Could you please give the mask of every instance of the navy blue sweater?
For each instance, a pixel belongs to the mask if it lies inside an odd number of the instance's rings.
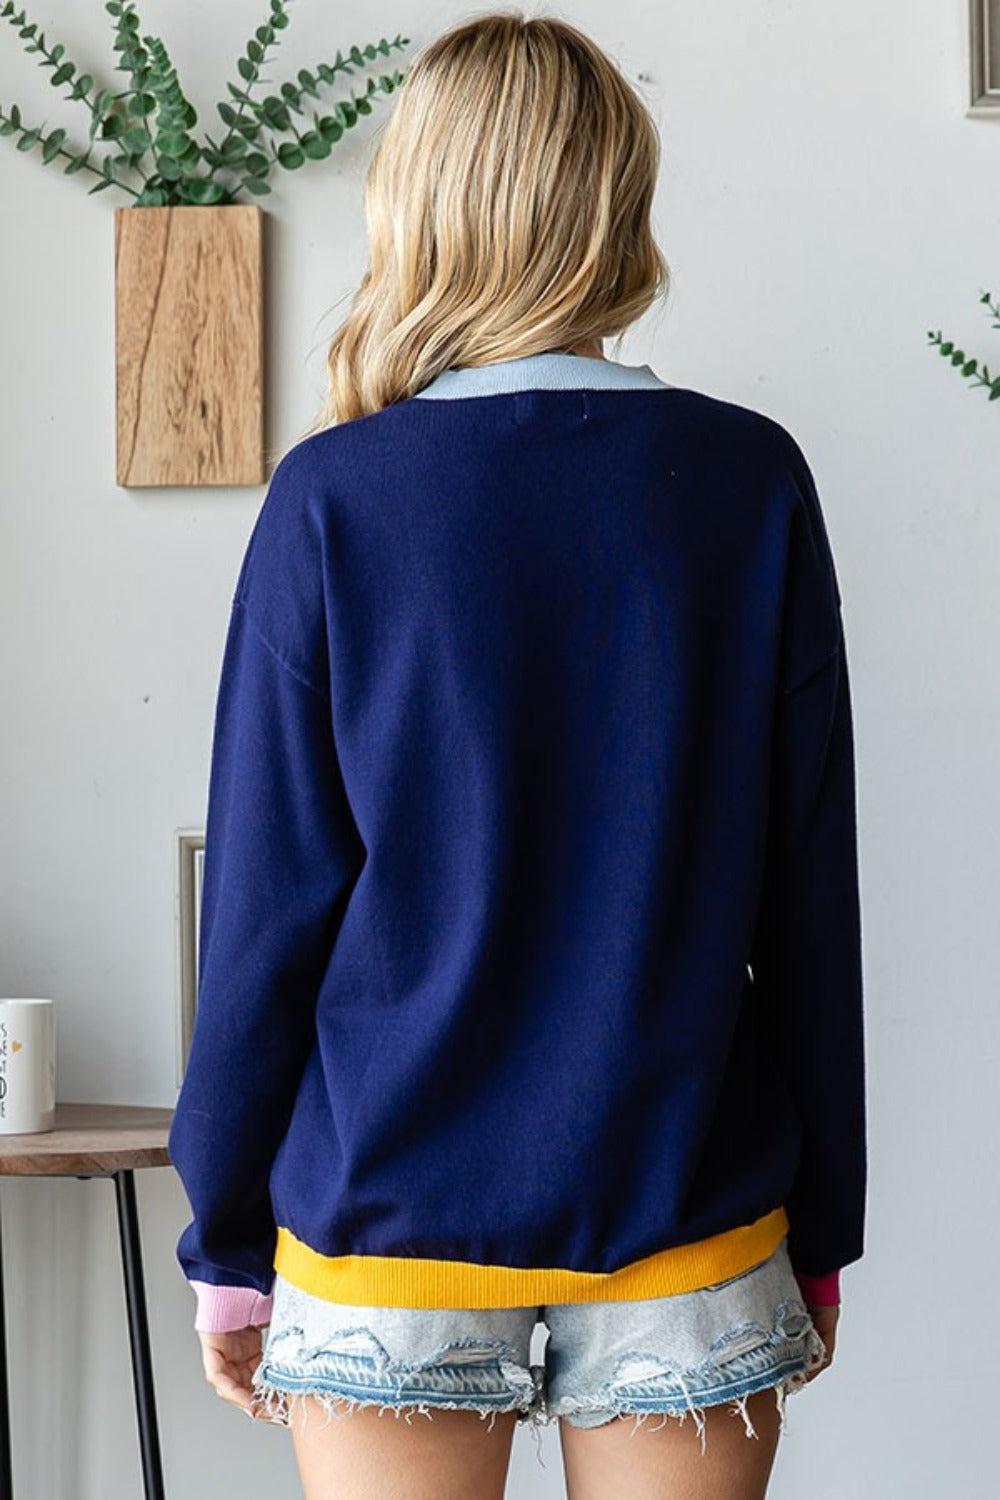
[[[176,1252],[185,1275],[215,1303],[201,1327],[263,1321],[275,1270],[308,1291],[343,1303],[475,1307],[665,1295],[718,1281],[764,1259],[785,1235],[795,1270],[819,1277],[862,1256],[866,1172],[861,950],[851,710],[840,593],[815,484],[800,447],[776,420],[736,404],[567,353],[444,374],[420,395],[301,440],[277,464],[238,574],[221,671],[208,798],[196,1027],[168,1144],[194,1212]]]

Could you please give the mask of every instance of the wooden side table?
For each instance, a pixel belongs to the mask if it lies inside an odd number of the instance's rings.
[[[135,1168],[170,1165],[167,1142],[173,1109],[137,1106],[57,1103],[54,1130],[35,1134],[0,1135],[0,1176],[113,1177],[115,1187],[145,1500],[164,1500],[164,1494],[134,1178]],[[13,1500],[13,1493],[3,1278],[2,1241],[0,1237],[0,1500]]]

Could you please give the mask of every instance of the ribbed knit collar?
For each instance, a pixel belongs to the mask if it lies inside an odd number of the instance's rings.
[[[568,351],[545,351],[474,367],[451,367],[440,373],[415,395],[420,398],[444,398],[483,395],[528,389],[662,388],[669,384],[657,376],[648,364],[630,365],[603,358],[578,355]]]

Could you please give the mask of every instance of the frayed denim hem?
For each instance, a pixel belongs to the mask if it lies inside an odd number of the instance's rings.
[[[329,1390],[318,1380],[292,1381],[262,1364],[253,1375],[255,1411],[277,1425],[291,1427],[296,1400],[300,1403],[303,1429],[308,1421],[309,1401],[313,1400],[326,1414],[326,1426],[333,1418],[346,1416],[360,1407],[377,1407],[379,1417],[390,1411],[397,1419],[402,1416],[410,1425],[415,1414],[433,1419],[434,1410],[459,1410],[475,1412],[493,1428],[498,1415],[513,1411],[519,1424],[527,1424],[536,1444],[536,1451],[541,1462],[539,1426],[547,1421],[541,1396],[544,1371],[542,1366],[532,1366],[529,1373],[516,1365],[507,1368],[508,1378],[514,1376],[514,1383],[525,1386],[521,1393],[477,1402],[471,1395],[460,1398],[409,1399],[400,1391],[394,1399],[387,1399],[384,1391],[368,1396],[355,1392],[350,1395]]]
[[[640,1405],[624,1396],[603,1406],[564,1401],[557,1411],[547,1405],[544,1393],[545,1367],[533,1364],[528,1372],[516,1364],[503,1366],[506,1377],[522,1391],[477,1401],[471,1393],[458,1399],[408,1395],[401,1388],[390,1399],[384,1390],[368,1395],[355,1388],[350,1395],[325,1388],[321,1378],[296,1378],[261,1364],[252,1376],[256,1412],[276,1425],[291,1426],[295,1401],[301,1403],[303,1427],[308,1420],[310,1398],[326,1413],[326,1423],[362,1407],[376,1407],[380,1417],[389,1412],[412,1423],[414,1415],[433,1419],[434,1409],[475,1411],[492,1428],[498,1415],[515,1411],[517,1423],[529,1426],[540,1462],[540,1428],[564,1420],[578,1427],[593,1428],[619,1418],[634,1418],[631,1437],[655,1415],[661,1419],[650,1431],[660,1430],[670,1419],[682,1424],[690,1416],[699,1435],[702,1455],[706,1453],[706,1408],[729,1404],[733,1415],[742,1417],[747,1438],[758,1438],[746,1406],[751,1396],[765,1389],[774,1390],[781,1434],[787,1430],[787,1398],[805,1386],[811,1373],[824,1365],[826,1348],[811,1323],[805,1331],[803,1352],[780,1367],[773,1366],[755,1379],[741,1381],[743,1388],[737,1396],[721,1386],[694,1397],[681,1371],[672,1374],[684,1393],[683,1405],[673,1400],[666,1405],[651,1392]]]
[[[811,1376],[826,1361],[826,1347],[806,1314],[807,1325],[800,1336],[804,1343],[801,1351],[755,1375],[742,1378],[691,1394],[698,1373],[675,1370],[670,1372],[671,1382],[681,1388],[681,1398],[658,1394],[650,1388],[649,1394],[639,1395],[633,1383],[631,1395],[602,1394],[603,1404],[567,1399],[548,1409],[551,1415],[583,1428],[598,1427],[616,1418],[635,1418],[632,1435],[653,1415],[663,1419],[652,1431],[660,1430],[670,1418],[682,1423],[690,1415],[699,1434],[702,1454],[706,1452],[706,1425],[704,1415],[706,1409],[731,1403],[732,1414],[743,1418],[747,1437],[758,1437],[747,1410],[747,1402],[751,1396],[768,1389],[774,1390],[779,1418],[779,1435],[787,1429],[787,1398],[804,1387]],[[628,1366],[620,1369],[617,1389],[645,1373],[649,1374],[651,1387],[663,1372],[644,1371],[640,1361],[632,1360]],[[786,1306],[779,1313],[795,1312]]]

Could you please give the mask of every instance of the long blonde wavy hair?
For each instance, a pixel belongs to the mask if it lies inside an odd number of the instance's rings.
[[[365,179],[365,209],[371,259],[327,353],[328,389],[321,413],[303,437],[410,397],[447,367],[480,365],[556,348],[567,349],[621,335],[669,286],[669,270],[651,232],[650,213],[661,154],[657,129],[640,97],[616,64],[585,34],[562,19],[499,9],[465,21],[433,39],[412,62],[373,154]]]

